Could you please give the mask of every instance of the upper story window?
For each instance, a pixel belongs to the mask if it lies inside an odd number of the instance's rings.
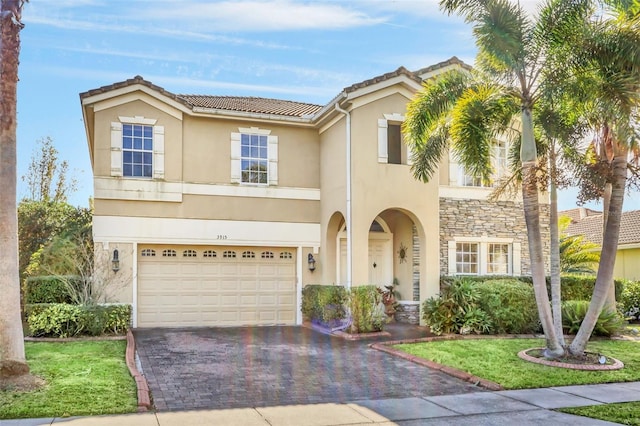
[[[403,143],[402,137],[401,126],[404,120],[404,116],[398,113],[384,114],[384,119],[378,119],[378,162],[390,164],[410,164],[411,158],[409,147]]]
[[[153,151],[153,126],[125,124],[122,127],[122,132],[123,176],[128,177],[152,177]]]
[[[492,187],[496,182],[498,180],[506,175],[508,171],[508,143],[503,140],[497,140],[496,144],[493,147],[491,160],[493,171],[493,175],[491,181],[483,181],[480,177],[469,174],[462,165],[459,165],[458,170],[458,185],[463,186],[486,187]]]
[[[268,184],[268,156],[267,135],[245,134],[241,134],[241,163],[242,175],[241,179],[242,183]]]
[[[271,130],[263,129],[255,127],[246,128],[240,127],[237,132],[231,133],[231,182],[236,183],[252,185],[278,185],[278,137],[271,134]]]
[[[110,175],[116,177],[149,178],[164,179],[164,126],[155,125],[158,120],[139,116],[131,117],[119,116],[119,121],[111,123],[111,162]]]

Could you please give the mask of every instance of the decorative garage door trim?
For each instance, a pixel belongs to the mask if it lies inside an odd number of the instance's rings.
[[[137,326],[144,327],[210,326],[295,324],[297,315],[296,264],[296,248],[218,246],[147,245],[138,245]]]

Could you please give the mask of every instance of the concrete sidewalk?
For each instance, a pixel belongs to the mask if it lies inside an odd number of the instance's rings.
[[[0,426],[71,425],[95,426],[106,425],[130,426],[205,425],[273,426],[302,426],[375,425],[517,425],[611,425],[612,423],[554,412],[552,409],[622,402],[640,401],[640,382],[574,386],[508,391],[471,393],[454,395],[354,401],[350,402],[195,411],[152,412],[126,415],[67,418],[53,418],[10,420],[0,420]]]

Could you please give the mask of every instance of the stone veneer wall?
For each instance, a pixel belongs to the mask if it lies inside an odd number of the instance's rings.
[[[448,275],[448,242],[455,237],[478,237],[483,236],[499,238],[513,238],[515,242],[521,242],[521,276],[531,275],[526,226],[523,208],[521,202],[505,201],[491,202],[483,200],[440,198],[440,275]],[[550,250],[549,241],[549,205],[540,205],[544,257],[548,266],[548,262]]]

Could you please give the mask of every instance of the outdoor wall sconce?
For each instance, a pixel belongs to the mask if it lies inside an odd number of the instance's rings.
[[[308,268],[310,272],[313,272],[316,268],[316,261],[314,258],[312,253],[309,253],[308,256]]]
[[[120,268],[119,259],[119,253],[117,249],[115,249],[113,250],[112,261],[112,268],[113,272],[117,272]]]

